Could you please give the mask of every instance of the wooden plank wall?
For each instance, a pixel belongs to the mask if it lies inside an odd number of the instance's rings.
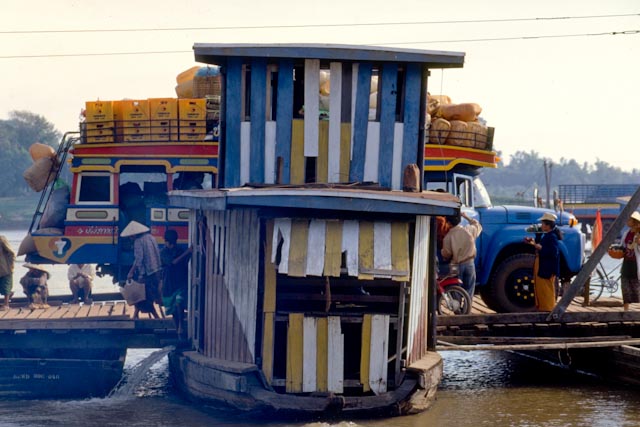
[[[225,360],[250,363],[255,363],[256,316],[259,262],[259,220],[255,210],[236,210],[232,211],[210,211],[206,213],[209,230],[207,245],[207,267],[204,309],[204,329],[202,333],[204,341],[204,355]]]
[[[294,119],[294,66],[291,59],[266,61],[260,58],[242,59],[229,60],[228,75],[225,81],[227,100],[224,110],[226,122],[225,133],[221,137],[225,146],[224,187],[237,187],[249,182],[262,183],[302,184],[308,179],[306,169],[309,158],[315,160],[315,182],[373,181],[395,189],[401,189],[403,172],[406,165],[419,162],[419,118],[421,107],[420,92],[426,90],[426,81],[421,80],[422,66],[418,64],[390,64],[326,62],[311,58],[305,60],[302,75],[304,79],[304,119]],[[329,69],[330,73],[329,120],[319,120],[320,76]],[[379,103],[375,118],[370,117],[370,94],[379,90]],[[372,87],[372,78],[377,72],[380,78],[379,87]],[[245,117],[244,102],[250,99],[250,115]],[[278,86],[276,97],[272,96],[276,80]],[[246,69],[250,69],[250,85],[246,74]]]
[[[428,310],[428,285],[427,274],[432,269],[428,254],[430,235],[430,226],[429,228],[430,217],[426,216],[418,216],[416,220],[413,259],[413,264],[410,288],[407,337],[407,366],[418,360],[427,352]],[[426,264],[423,260],[427,260]]]

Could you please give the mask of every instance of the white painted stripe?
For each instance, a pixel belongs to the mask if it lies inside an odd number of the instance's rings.
[[[265,124],[265,165],[264,169],[265,177],[264,175],[265,183],[270,184],[275,183],[275,152],[276,130],[276,121],[267,121]]]
[[[374,269],[379,270],[392,270],[391,247],[391,223],[387,222],[374,222]],[[375,275],[378,277],[390,277],[392,276]]]
[[[304,86],[304,157],[318,157],[318,144],[319,110],[319,83],[320,61],[317,59],[305,59]]]
[[[328,391],[338,393],[343,393],[344,375],[344,335],[341,333],[340,318],[336,316],[329,316],[328,321]]]
[[[370,359],[369,374],[369,383],[372,391],[377,395],[387,391],[388,351],[389,315],[374,314],[371,319]]]
[[[277,258],[277,248],[281,239],[283,243],[280,252],[280,263],[278,267],[278,272],[282,274],[288,274],[288,259],[290,247],[291,229],[291,218],[276,218],[274,222],[274,228],[272,244],[272,263],[275,263]]]
[[[402,190],[403,176],[404,172],[402,162],[403,138],[403,123],[396,122],[394,127],[393,150],[392,177],[392,190]]]
[[[249,182],[250,174],[250,129],[251,122],[241,121],[240,152],[240,187],[244,184]]]
[[[342,243],[342,252],[346,252],[347,275],[357,277],[358,275],[359,255],[358,251],[359,243],[359,222],[354,220],[347,220],[343,222]]]
[[[365,159],[364,181],[368,181],[379,182],[378,173],[379,152],[380,136],[380,123],[371,121],[368,124]]]
[[[340,152],[341,130],[341,112],[342,90],[342,63],[336,62],[330,63],[330,101],[329,124],[328,166],[328,182],[341,182],[340,171]]]
[[[325,250],[326,228],[326,221],[322,220],[311,220],[309,227],[307,252],[306,275],[319,276],[323,276]]]
[[[311,392],[316,391],[317,387],[316,370],[317,338],[317,318],[311,317],[303,317],[303,385],[303,392]]]
[[[410,297],[409,318],[409,322],[407,332],[407,363],[410,364],[415,361],[413,357],[416,334],[417,330],[420,329],[419,318],[423,303],[422,299],[424,291],[427,272],[429,233],[429,225],[430,217],[426,216],[417,216],[416,219],[412,268]],[[428,301],[424,301],[424,306],[428,308]],[[428,325],[424,325],[423,330],[427,330]]]

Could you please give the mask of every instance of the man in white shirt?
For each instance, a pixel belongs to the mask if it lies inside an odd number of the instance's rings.
[[[443,259],[450,261],[450,266],[454,265],[458,265],[458,273],[459,277],[463,283],[463,287],[472,298],[474,294],[476,278],[475,265],[476,250],[475,241],[482,231],[482,227],[477,220],[469,217],[464,212],[461,216],[469,222],[467,226],[460,225],[460,216],[449,216],[445,218],[451,227],[443,239],[443,246],[441,252]]]
[[[71,304],[77,304],[80,298],[85,304],[89,304],[92,302],[90,298],[92,287],[92,282],[95,277],[95,269],[93,265],[89,264],[70,264],[68,271],[68,275],[69,283],[72,294],[72,299]]]

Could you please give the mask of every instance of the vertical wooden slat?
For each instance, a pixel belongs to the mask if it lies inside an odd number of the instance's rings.
[[[389,316],[389,315],[372,315],[371,322],[371,337],[369,379],[369,384],[373,392],[377,395],[379,395],[387,391],[388,355]]]
[[[305,275],[322,276],[324,268],[325,242],[326,238],[326,222],[323,220],[312,219],[309,225],[307,249],[306,250],[307,258],[306,262]]]
[[[292,122],[291,156],[290,167],[290,184],[303,184],[305,181],[305,168],[304,145],[304,122],[295,118]]]
[[[346,256],[347,272],[349,276],[358,276],[359,254],[359,222],[354,220],[347,220],[343,222],[342,239],[342,252],[346,252]]]
[[[267,121],[265,125],[265,159],[264,178],[264,182],[268,184],[272,184],[276,182],[276,158],[275,154],[276,136],[276,121]]]
[[[355,109],[353,129],[353,150],[350,168],[350,181],[362,182],[364,178],[365,166],[364,162],[366,153],[369,105],[369,98],[371,82],[372,68],[371,63],[360,63],[357,72],[357,83],[355,103]]]
[[[274,220],[269,220],[266,222],[264,259],[264,284],[263,307],[263,322],[262,329],[263,333],[262,342],[262,370],[268,383],[271,384],[273,377],[274,321],[274,316],[276,305],[276,273],[275,266],[272,261],[272,254],[273,250],[272,243],[272,237],[274,230]]]
[[[341,272],[342,250],[342,222],[335,220],[327,220],[326,223],[325,251],[324,256],[324,275],[331,277],[339,277]]]
[[[406,271],[409,273],[409,253],[408,230],[408,223],[404,222],[393,222],[391,225],[391,247],[392,269],[396,271]],[[401,281],[409,281],[409,274],[405,276],[394,276],[392,280]]]
[[[282,184],[288,184],[290,181],[290,172],[292,141],[293,96],[293,62],[288,59],[282,59],[279,64],[278,75],[277,100],[276,123],[277,121],[276,134],[276,163],[280,158]]]
[[[328,182],[341,182],[340,167],[341,152],[342,94],[342,63],[338,62],[330,62],[330,100],[329,121],[328,164]]]
[[[369,376],[370,360],[371,356],[370,352],[371,348],[371,314],[365,314],[363,317],[361,337],[361,348],[360,371],[360,381],[363,387],[363,392],[367,392],[371,390],[369,382]]]
[[[420,358],[426,349],[426,339],[427,321],[426,317],[428,300],[425,289],[427,282],[426,273],[427,275],[426,263],[428,254],[429,234],[429,217],[425,216],[417,216],[416,219],[412,267],[409,312],[409,319],[407,331],[407,364],[409,365]]]
[[[380,159],[379,158],[380,132],[380,123],[378,122],[371,121],[367,123],[366,150],[364,172],[364,181],[379,182],[379,175],[378,177]]]
[[[317,391],[322,392],[328,391],[328,354],[329,350],[328,343],[328,321],[326,317],[321,318],[317,318],[317,336],[316,340],[317,344],[316,363],[316,369]]]
[[[351,127],[350,123],[343,123],[341,126],[340,153],[340,157],[339,182],[349,182],[349,168],[351,152]]]
[[[317,359],[317,319],[313,317],[304,317],[303,322],[303,388],[302,392],[311,392],[316,391]]]
[[[251,83],[250,110],[252,126],[251,127],[251,149],[250,178],[251,182],[263,182],[265,175],[265,133],[266,111],[266,84],[267,66],[265,58],[253,58],[251,62]]]
[[[240,186],[250,182],[251,164],[252,160],[251,145],[251,122],[243,121],[240,128],[241,132],[240,141],[240,157],[241,161],[240,166]]]
[[[316,170],[316,182],[320,182],[324,183],[329,182],[328,178],[329,146],[329,122],[323,120],[319,122],[318,133],[318,154]]]
[[[291,241],[289,255],[289,262],[288,275],[294,277],[305,277],[306,268],[308,239],[308,231],[309,223],[305,220],[293,220],[291,230]]]
[[[396,386],[401,383],[404,373],[402,369],[404,340],[405,309],[406,301],[406,281],[400,284],[399,288],[398,311],[396,327],[396,356],[394,366],[395,374],[394,378]]]
[[[320,61],[317,59],[306,59],[304,70],[304,157],[318,157],[318,133],[319,111],[319,89]]]
[[[393,148],[392,171],[392,177],[391,188],[394,190],[402,190],[403,182],[403,176],[404,170],[402,166],[402,156],[403,132],[404,130],[403,123],[395,123],[393,139]]]
[[[274,318],[275,314],[272,312],[265,312],[263,316],[264,320],[263,325],[262,354],[262,370],[268,384],[271,384],[273,379],[273,366],[274,332]]]
[[[398,67],[397,63],[387,62],[382,65],[382,71],[380,93],[381,97],[380,114],[380,135],[378,171],[378,182],[384,187],[391,187],[392,183],[392,166],[396,108]]]
[[[418,163],[418,152],[423,149],[422,144],[419,144],[418,137],[420,118],[419,116],[420,112],[421,84],[422,72],[421,65],[416,63],[407,64],[404,91],[404,125],[402,149],[402,158],[401,171],[408,165]],[[422,169],[423,165],[418,164],[418,167]]]
[[[287,336],[287,349],[286,372],[286,392],[291,393],[297,393],[302,392],[303,358],[303,319],[304,317],[302,313],[290,313]]]
[[[363,273],[363,269],[373,269],[374,253],[374,226],[372,222],[365,221],[361,221],[359,225],[359,238],[358,240],[359,244],[358,251],[359,255],[358,270],[358,278],[361,280],[373,280],[373,274]]]
[[[225,90],[226,94],[225,109],[225,137],[224,142],[225,146],[224,181],[224,187],[238,187],[240,184],[240,137],[241,103],[237,101],[243,98],[242,88],[242,58],[229,58],[227,65],[226,86]]]
[[[340,317],[334,316],[330,316],[328,319],[328,347],[330,350],[328,356],[328,391],[336,393],[343,393],[344,377],[344,336],[341,331]]]
[[[391,223],[387,222],[376,221],[374,224],[374,257],[373,268],[377,270],[391,270],[392,263],[391,254]]]

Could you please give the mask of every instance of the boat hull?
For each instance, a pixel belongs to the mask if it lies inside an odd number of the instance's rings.
[[[169,367],[174,384],[184,395],[194,400],[244,411],[254,415],[262,415],[268,412],[271,416],[294,417],[328,417],[335,416],[354,417],[365,416],[370,417],[375,415],[388,416],[410,414],[424,411],[433,403],[438,385],[442,377],[443,365],[441,357],[436,353],[431,353],[407,370],[404,380],[396,389],[377,396],[344,396],[331,393],[298,395],[277,393],[271,389],[256,365],[230,362],[207,358],[193,351],[175,351],[169,354]]]

